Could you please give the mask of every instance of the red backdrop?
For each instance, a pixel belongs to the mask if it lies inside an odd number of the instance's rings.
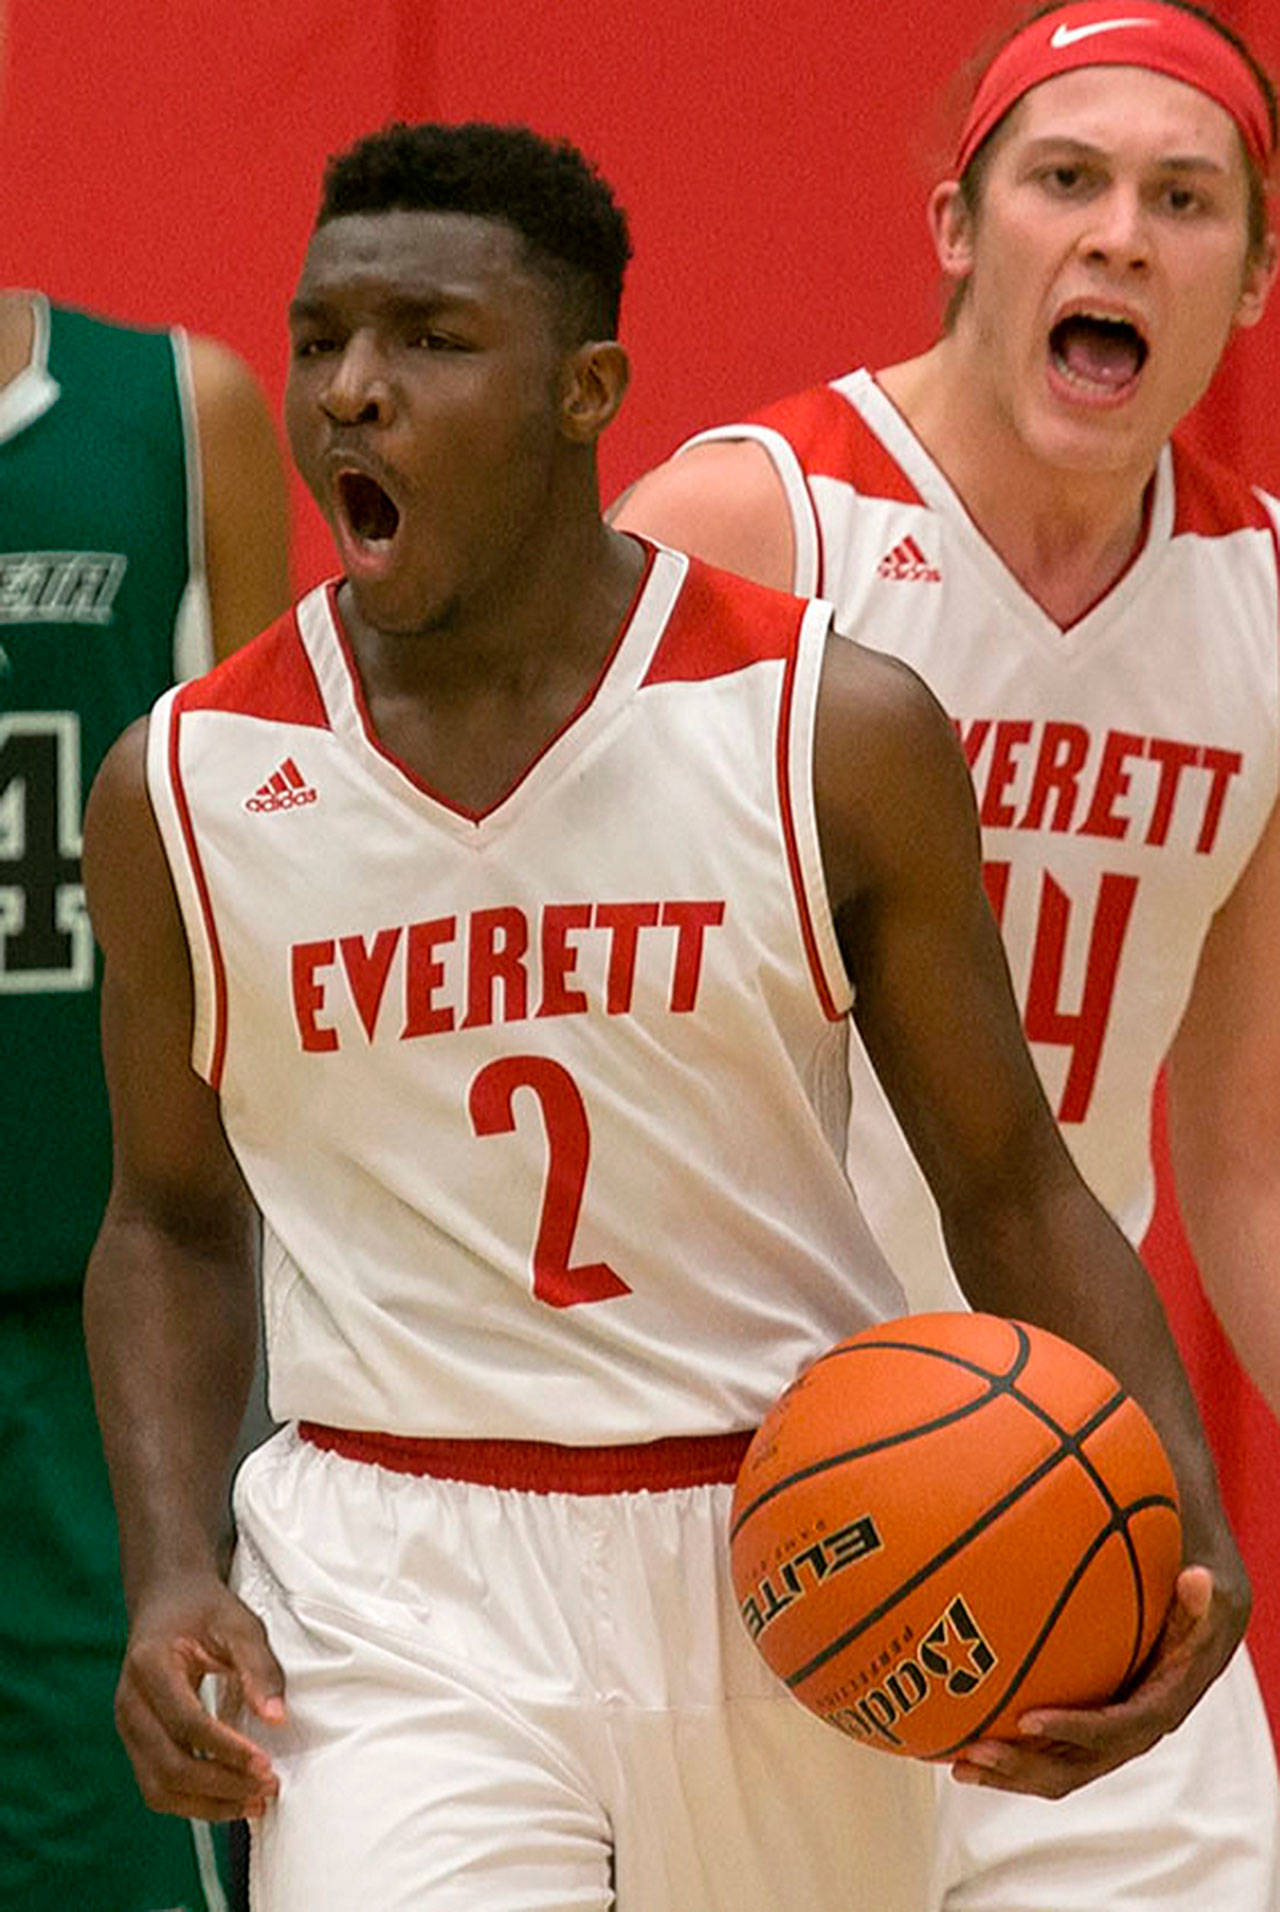
[[[694,429],[861,361],[884,362],[925,345],[940,306],[922,215],[927,189],[943,167],[963,85],[939,86],[1012,17],[992,0],[920,0],[899,9],[799,0],[784,9],[742,7],[741,0],[562,1],[541,10],[502,0],[484,9],[432,0],[251,0],[216,10],[197,0],[114,0],[108,26],[95,0],[12,0],[0,164],[6,195],[4,279],[140,322],[178,321],[225,338],[251,362],[277,405],[283,378],[283,312],[305,243],[324,155],[391,117],[514,119],[575,140],[597,160],[630,211],[636,245],[623,329],[636,367],[632,393],[603,453],[608,496]],[[1204,1407],[1229,1503],[1255,1579],[1253,1644],[1276,1727],[1280,1726],[1280,1535],[1272,1483],[1280,1476],[1280,1429],[1242,1378],[1201,1298],[1167,1187],[1147,1246]],[[1199,421],[1217,447],[1280,492],[1279,305],[1261,328],[1239,342]],[[295,571],[300,586],[333,568],[327,533],[298,488]],[[1280,37],[1269,0],[1224,0],[1223,11],[1278,68]]]

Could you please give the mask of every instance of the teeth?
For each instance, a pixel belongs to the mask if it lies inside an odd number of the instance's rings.
[[[1105,382],[1093,379],[1072,369],[1056,351],[1052,356],[1056,369],[1066,381],[1083,389],[1097,390],[1104,388]]]
[[[1073,309],[1063,315],[1055,324],[1062,324],[1074,318],[1083,318],[1104,324],[1128,326],[1140,339],[1146,337],[1139,324],[1127,314],[1100,308],[1083,307]]]

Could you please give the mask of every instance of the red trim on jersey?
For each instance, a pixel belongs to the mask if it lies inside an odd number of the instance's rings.
[[[803,613],[803,601],[691,559],[686,579],[640,686],[676,681],[701,681],[729,675],[760,662],[784,660],[793,654],[799,621]]]
[[[802,941],[822,1011],[830,1022],[843,1020],[843,1014],[832,998],[819,954],[805,887],[796,837],[789,782],[791,717],[799,643],[793,645],[786,671],[779,711],[776,761],[779,804],[784,845],[796,903]]]
[[[613,642],[591,686],[565,720],[505,790],[490,805],[477,810],[450,799],[426,781],[378,739],[348,636],[336,601],[340,579],[326,585],[331,619],[351,682],[358,715],[369,746],[394,766],[413,787],[450,812],[476,824],[491,816],[511,798],[541,762],[590,707],[605,682],[622,647],[650,579],[657,549],[646,540],[634,539],[644,547],[645,565]]]
[[[1280,529],[1270,511],[1266,511],[1267,525],[1270,538],[1277,585],[1280,591]],[[1280,640],[1280,618],[1278,618],[1277,636]],[[1278,647],[1278,662],[1280,662],[1280,647]]]
[[[304,1421],[298,1423],[298,1434],[310,1444],[350,1459],[401,1473],[460,1481],[521,1492],[595,1494],[666,1490],[734,1482],[753,1433],[749,1431],[718,1435],[664,1438],[640,1444],[582,1447],[532,1441],[483,1439],[469,1440],[423,1438],[360,1430],[345,1430]]]
[[[822,385],[777,402],[754,415],[750,422],[776,429],[793,446],[807,477],[825,475],[849,484],[857,491],[878,498],[921,506],[925,502],[895,459],[848,399],[830,385]]]
[[[181,718],[188,701],[188,693],[196,688],[194,684],[182,687],[175,698],[170,717],[169,764],[170,782],[206,930],[214,974],[214,1041],[209,1084],[217,1091],[220,1087],[225,1058],[227,1035],[227,993],[225,971],[209,890],[199,853],[182,777],[179,753],[179,733]]]
[[[326,729],[331,727],[315,676],[298,629],[295,610],[291,610],[242,648],[194,683],[187,708],[223,710],[297,725]]]
[[[1237,473],[1211,459],[1175,436],[1171,445],[1175,488],[1175,514],[1172,535],[1188,533],[1210,536],[1226,535],[1242,529],[1268,529],[1273,527],[1269,513],[1248,483]]]

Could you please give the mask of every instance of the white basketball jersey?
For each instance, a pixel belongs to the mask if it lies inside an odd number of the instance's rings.
[[[1279,637],[1275,504],[1174,441],[1158,462],[1144,544],[1116,586],[1065,632],[1031,599],[973,524],[957,495],[868,372],[860,371],[701,438],[754,438],[769,451],[789,498],[797,554],[795,588],[831,599],[838,630],[902,658],[919,672],[952,716],[976,783],[989,896],[1000,921],[1028,1038],[1054,1111],[1084,1176],[1135,1242],[1144,1234],[1154,1203],[1149,1114],[1156,1076],[1187,1000],[1209,922],[1236,882],[1276,799]],[[916,1307],[955,1301],[930,1195],[867,1063],[855,1052],[850,1162],[865,1212]]]
[[[276,1416],[422,1436],[623,1442],[751,1428],[803,1364],[839,1337],[902,1307],[902,1297],[863,1223],[843,1169],[849,996],[822,881],[810,775],[813,709],[831,608],[771,593],[659,549],[594,692],[503,799],[479,814],[442,799],[379,747],[329,586],[216,671],[157,703],[150,725],[149,781],[191,948],[195,990],[194,1067],[218,1090],[227,1134],[266,1221],[264,1276],[271,1405]]]

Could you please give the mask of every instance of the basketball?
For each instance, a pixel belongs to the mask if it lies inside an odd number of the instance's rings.
[[[730,1533],[732,1577],[742,1616],[764,1660],[806,1707],[869,1748],[944,1760],[978,1737],[1013,1736],[1018,1715],[1035,1706],[1105,1703],[1141,1667],[1161,1630],[1182,1556],[1176,1483],[1160,1439],[1146,1415],[1103,1365],[1044,1329],[986,1314],[942,1313],[893,1320],[843,1340],[808,1368],[774,1405],[747,1450],[735,1488]]]

